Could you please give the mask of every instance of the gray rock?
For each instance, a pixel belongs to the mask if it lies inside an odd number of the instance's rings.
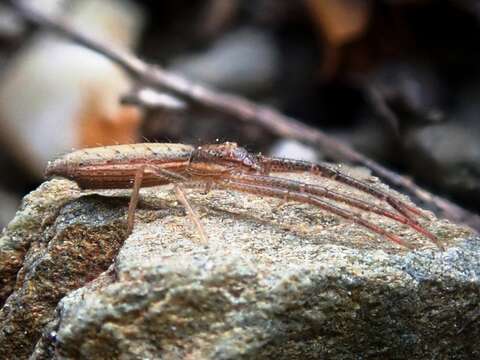
[[[253,95],[264,92],[272,87],[273,83],[279,75],[279,55],[274,43],[274,39],[269,34],[253,28],[242,28],[224,36],[203,53],[187,56],[174,60],[169,69],[196,80],[221,89]]]
[[[480,204],[480,124],[470,121],[451,121],[451,122],[438,125],[412,129],[405,138],[405,147],[408,158],[408,163],[412,168],[413,172],[419,177],[441,189],[471,204]]]
[[[5,40],[5,39],[10,40],[14,39],[16,40],[25,33],[25,25],[22,21],[8,6],[4,4],[0,4],[0,39]]]
[[[55,221],[40,231],[27,254],[14,289],[0,313],[0,351],[34,359],[96,359],[109,358],[132,359],[272,359],[451,358],[466,359],[480,356],[477,340],[480,333],[477,316],[480,293],[480,240],[468,230],[432,216],[421,222],[445,244],[446,250],[442,252],[421,236],[400,225],[372,214],[362,214],[366,218],[398,234],[417,247],[415,251],[401,248],[362,228],[307,205],[227,191],[212,191],[205,195],[188,191],[187,197],[200,214],[210,243],[201,245],[196,231],[168,186],[144,189],[142,207],[138,210],[134,232],[125,240],[125,201],[118,198],[129,194],[124,191],[102,191],[101,196],[90,193],[81,195],[67,180],[46,183],[35,198],[51,199],[52,193],[70,193],[72,200],[60,209]],[[375,186],[388,189],[363,170],[344,167],[344,171],[370,182]],[[323,179],[322,184],[365,200],[368,196]],[[288,176],[317,184],[320,179],[305,175]],[[61,206],[57,201],[52,208]]]
[[[445,86],[430,66],[410,61],[386,62],[369,75],[366,85],[367,89],[367,97],[376,113],[399,132],[403,127],[409,127],[409,123],[420,124],[441,122],[444,118]]]
[[[10,192],[0,187],[0,231],[6,226],[9,221],[13,218],[20,203],[20,198],[14,195]]]
[[[16,276],[22,265],[27,250],[42,242],[44,227],[52,221],[55,217],[59,208],[72,199],[79,195],[78,187],[72,182],[59,181],[53,181],[44,184],[23,199],[22,207],[0,236],[0,305],[2,305],[8,295],[12,292]]]
[[[125,235],[122,218],[125,202],[114,198],[104,203],[95,196],[78,198],[80,194],[74,183],[66,181],[52,181],[44,185],[25,199],[24,207],[11,222],[0,240],[0,275],[2,280],[0,294],[4,298],[8,296],[0,311],[0,348],[2,354],[13,354],[13,358],[28,358],[46,325],[51,319],[57,303],[67,294],[94,279],[110,265]]]

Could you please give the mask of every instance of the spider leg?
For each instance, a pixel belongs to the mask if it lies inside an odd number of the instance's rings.
[[[204,245],[208,243],[208,237],[202,224],[197,214],[188,201],[183,188],[180,184],[175,184],[174,187],[175,193],[178,200],[185,208],[190,219],[198,230],[201,241]]]
[[[272,172],[297,172],[301,171],[310,172],[340,182],[369,194],[381,200],[386,201],[389,205],[411,221],[416,223],[416,220],[412,217],[411,213],[424,218],[429,218],[419,210],[419,209],[404,202],[378,189],[359,180],[345,174],[326,165],[305,161],[290,159],[278,158],[260,157],[259,161]]]
[[[172,181],[177,181],[185,178],[177,174],[170,171],[149,165],[145,165],[138,168],[135,174],[128,210],[127,221],[127,235],[130,235],[132,233],[134,225],[135,211],[138,205],[140,188],[141,188],[143,179],[146,172],[151,172],[160,178]]]
[[[435,236],[417,223],[413,222],[409,219],[377,205],[342,194],[318,185],[307,184],[297,181],[275,177],[262,175],[240,174],[231,174],[230,178],[238,181],[256,185],[266,186],[288,190],[292,190],[296,192],[315,195],[323,198],[327,198],[350,205],[350,206],[386,217],[410,227],[423,235],[440,247],[441,245]]]
[[[145,169],[144,167],[140,167],[135,174],[135,178],[134,179],[132,192],[130,200],[128,209],[127,222],[127,235],[130,235],[132,233],[134,222],[135,211],[137,207],[139,198],[139,191],[141,187]]]
[[[151,165],[147,166],[147,170],[153,173],[160,178],[163,178],[168,180],[175,184],[174,189],[177,200],[183,205],[186,211],[188,216],[197,229],[202,243],[207,244],[208,242],[208,237],[198,215],[190,204],[186,196],[183,188],[182,183],[186,183],[189,179],[186,177],[177,173],[164,169],[158,166]]]
[[[177,173],[176,172],[165,169],[159,166],[152,165],[148,165],[144,167],[148,171],[152,173],[158,177],[162,179],[165,179],[173,183],[179,182],[183,182],[188,181],[187,177]]]
[[[283,199],[287,199],[310,204],[348,220],[358,224],[369,230],[386,238],[392,242],[407,248],[413,249],[412,247],[397,236],[364,219],[358,214],[338,207],[323,201],[320,197],[303,193],[301,192],[288,190],[271,186],[258,185],[236,180],[227,179],[225,180],[217,180],[214,185],[219,188],[228,189],[249,193]]]

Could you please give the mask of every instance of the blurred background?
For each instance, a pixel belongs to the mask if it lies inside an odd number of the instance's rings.
[[[26,3],[39,11],[56,17],[105,44],[133,52],[148,62],[159,64],[192,80],[272,106],[312,126],[323,130],[400,173],[405,174],[430,190],[477,212],[480,201],[480,2],[476,0],[191,0],[158,1],[88,0],[34,0]],[[136,84],[117,67],[101,56],[27,23],[10,9],[7,2],[0,2],[0,229],[12,218],[23,196],[41,183],[46,162],[70,150],[88,146],[148,141],[202,144],[218,141],[235,141],[251,150],[281,156],[326,161],[324,154],[299,143],[279,138],[259,126],[242,122],[202,106],[194,105]]]

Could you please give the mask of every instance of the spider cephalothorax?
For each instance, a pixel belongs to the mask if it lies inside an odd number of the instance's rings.
[[[236,171],[259,172],[262,170],[262,166],[258,161],[256,156],[250,153],[244,148],[239,146],[233,142],[226,142],[221,144],[215,144],[199,146],[193,151],[190,159],[188,171],[192,174],[199,176],[203,174],[212,176],[216,174],[220,175],[226,172]]]

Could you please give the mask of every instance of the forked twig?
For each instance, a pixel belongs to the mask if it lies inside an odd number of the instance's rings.
[[[239,96],[222,93],[194,83],[183,77],[168,71],[159,66],[147,64],[131,53],[115,48],[84,35],[61,21],[39,13],[25,5],[20,1],[11,0],[10,2],[20,15],[30,22],[54,31],[94,51],[103,55],[118,65],[144,85],[164,91],[167,90],[180,97],[235,117],[247,122],[253,122],[262,126],[278,136],[294,139],[313,146],[320,149],[332,158],[362,165],[370,169],[376,175],[393,185],[413,195],[430,206],[433,210],[451,220],[465,223],[476,229],[480,229],[480,217],[442,197],[433,194],[420,187],[407,177],[397,174],[375,161],[356,151],[349,146],[334,139],[318,129],[308,126],[293,118],[287,116],[270,107],[256,104]]]

